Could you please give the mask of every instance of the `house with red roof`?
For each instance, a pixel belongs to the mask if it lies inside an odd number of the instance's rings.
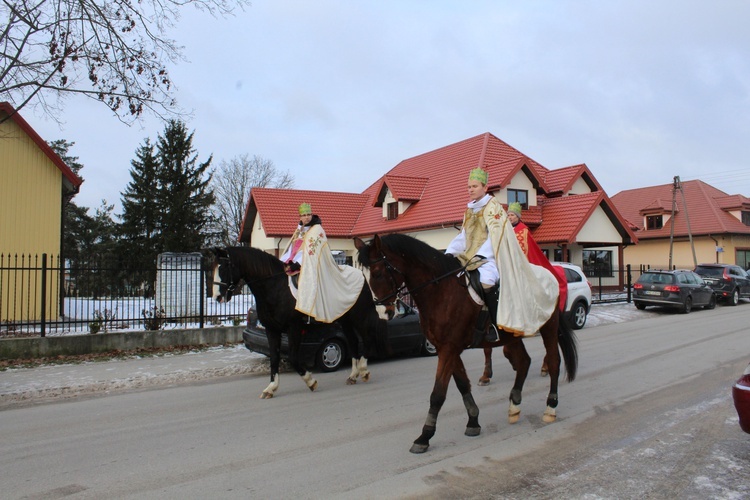
[[[635,243],[637,238],[587,166],[583,164],[551,171],[491,134],[485,133],[450,145],[403,160],[359,194],[262,188],[252,188],[247,206],[239,241],[278,256],[284,251],[297,224],[297,206],[304,201],[312,204],[313,212],[320,216],[332,249],[344,252],[350,262],[355,252],[352,237],[369,238],[375,234],[404,233],[420,239],[439,249],[444,249],[459,232],[468,199],[467,188],[468,172],[480,166],[489,173],[488,190],[505,206],[517,200],[523,207],[522,218],[550,259],[583,264],[588,262],[614,286],[622,285],[622,276],[615,272],[621,265],[624,247]]]
[[[24,256],[28,264],[28,255],[39,256],[45,254],[57,256],[61,254],[62,234],[62,211],[65,197],[77,193],[83,181],[76,175],[9,103],[0,101],[0,195],[0,259],[5,258],[3,267],[11,267],[15,262],[8,262],[14,256]],[[7,306],[0,308],[0,321],[21,317],[21,295],[28,292],[29,283],[15,283],[15,278],[11,275],[5,279],[0,279],[0,294]],[[57,297],[50,297],[48,317],[52,317]],[[35,318],[39,316],[40,306],[36,304],[36,310],[23,312]]]
[[[740,265],[747,270],[750,266],[750,198],[737,194],[730,195],[700,180],[680,182],[678,178],[674,183],[623,191],[613,196],[612,200],[620,213],[624,216],[639,239],[639,245],[625,248],[625,262],[634,266],[655,267],[668,267],[671,247],[672,265],[679,268],[692,269],[696,263],[723,263]]]

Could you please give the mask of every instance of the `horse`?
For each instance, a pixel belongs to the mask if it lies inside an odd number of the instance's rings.
[[[425,453],[429,447],[430,440],[435,434],[438,414],[445,400],[451,376],[463,398],[468,417],[465,435],[476,436],[480,434],[479,411],[471,392],[471,384],[459,354],[472,343],[475,327],[481,308],[470,296],[464,276],[458,276],[464,268],[455,257],[443,253],[412,237],[400,234],[389,234],[381,237],[376,234],[369,244],[355,237],[359,263],[369,270],[369,284],[379,301],[392,308],[396,297],[407,288],[419,311],[424,336],[437,348],[438,358],[435,382],[430,398],[430,408],[421,433],[409,450],[413,453]],[[540,330],[546,352],[550,381],[550,388],[543,417],[545,423],[556,421],[558,379],[560,371],[560,349],[564,358],[568,381],[573,381],[576,375],[578,359],[575,334],[567,322],[561,322],[558,307]],[[505,353],[517,374],[510,395],[508,421],[512,424],[519,420],[523,385],[529,369],[531,360],[520,337],[503,332],[497,342],[483,341],[478,347],[491,347],[506,346]]]
[[[249,247],[219,247],[201,250],[204,257],[204,269],[209,273],[208,282],[212,284],[212,297],[219,302],[229,302],[242,282],[249,287],[256,301],[258,319],[264,325],[268,339],[270,352],[271,381],[261,394],[261,399],[271,399],[279,388],[279,374],[281,339],[282,332],[287,333],[289,346],[289,362],[312,392],[317,388],[317,381],[299,355],[302,331],[311,318],[295,309],[296,301],[289,287],[289,280],[281,260],[261,250]],[[346,336],[352,357],[352,370],[346,381],[348,385],[356,384],[358,378],[365,382],[370,380],[370,372],[367,365],[367,357],[376,347],[379,318],[369,286],[365,279],[362,289],[354,305],[337,320]],[[364,351],[360,354],[360,344],[358,336],[362,338]]]

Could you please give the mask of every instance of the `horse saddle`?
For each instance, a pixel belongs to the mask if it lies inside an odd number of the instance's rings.
[[[465,275],[466,277],[467,287],[470,297],[479,305],[485,306],[485,290],[480,281],[480,275],[478,269],[466,271]]]

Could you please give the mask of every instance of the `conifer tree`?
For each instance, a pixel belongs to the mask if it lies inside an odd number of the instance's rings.
[[[188,252],[197,251],[204,246],[210,235],[210,231],[213,226],[211,208],[214,202],[213,192],[209,187],[211,176],[207,171],[212,161],[212,156],[200,164],[192,144],[194,132],[189,134],[184,123],[178,120],[170,120],[165,129],[164,134],[159,136],[157,143],[157,155],[159,163],[157,205],[160,215],[160,230],[164,252]]]

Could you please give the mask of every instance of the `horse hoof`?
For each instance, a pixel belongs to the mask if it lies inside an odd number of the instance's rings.
[[[480,378],[478,382],[478,386],[485,386],[490,385],[490,379]]]
[[[346,381],[346,385],[354,385],[357,383],[356,379],[352,378],[353,377],[348,377]]]
[[[309,386],[310,391],[313,392],[316,390],[318,383],[316,380],[312,385]]]
[[[510,413],[508,416],[508,423],[510,424],[514,424],[518,422],[520,418],[520,412],[512,415]]]
[[[472,437],[479,436],[481,431],[481,427],[467,427],[465,431],[465,435],[468,436]]]
[[[410,452],[416,454],[420,454],[426,452],[429,447],[429,445],[425,445],[414,443],[410,449]]]
[[[362,375],[361,374],[361,378],[363,382],[369,382],[370,378],[370,373],[369,371]]]
[[[261,399],[269,399],[273,398],[273,393],[264,391],[261,395],[260,398]]]
[[[540,373],[540,376],[545,377],[548,375],[548,371],[543,369],[542,369]]]
[[[544,412],[542,420],[545,423],[551,423],[556,421],[556,411],[553,409],[549,408]]]

